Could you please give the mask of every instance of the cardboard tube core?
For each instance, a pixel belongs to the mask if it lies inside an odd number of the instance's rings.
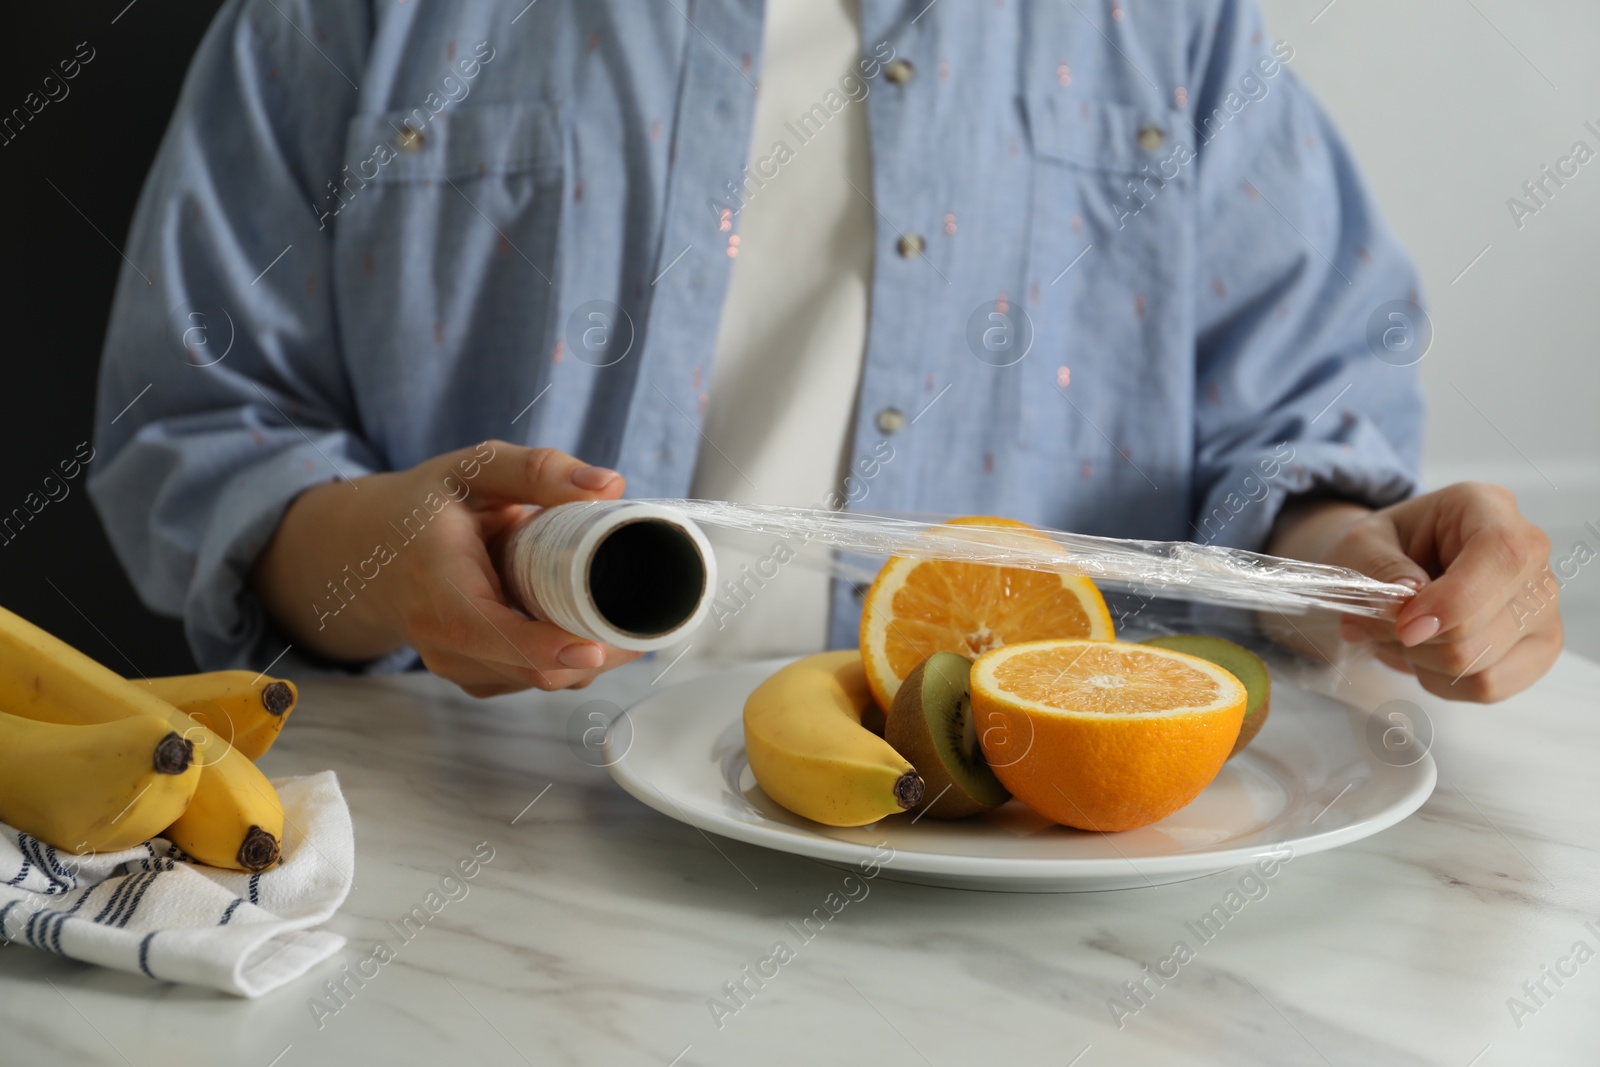
[[[639,519],[623,523],[602,538],[594,548],[588,571],[589,594],[599,615],[618,630],[638,638],[652,638],[674,632],[694,615],[708,589],[707,567],[694,541],[678,526],[656,519]]]

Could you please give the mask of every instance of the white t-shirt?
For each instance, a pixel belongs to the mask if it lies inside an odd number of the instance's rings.
[[[819,129],[797,123],[849,74],[859,74],[861,41],[856,0],[767,0],[763,60],[750,149],[750,174],[771,173],[780,140],[794,155],[748,196],[727,230],[727,254],[734,257],[706,396],[702,440],[689,495],[703,499],[819,507],[840,486],[865,348],[874,235],[867,116],[864,100],[848,102]],[[818,651],[826,643],[830,579],[825,569],[796,560],[759,584],[745,579],[737,596],[718,590],[723,607],[688,639],[686,657],[719,661]],[[743,563],[754,567],[772,545],[710,530],[724,580],[740,582]],[[664,662],[684,650],[682,644],[661,654]]]

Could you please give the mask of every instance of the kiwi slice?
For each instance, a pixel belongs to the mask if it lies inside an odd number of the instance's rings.
[[[892,704],[884,732],[885,739],[914,766],[925,782],[924,798],[914,809],[940,819],[961,818],[992,809],[1011,797],[987,764],[981,750],[971,707],[969,682],[972,660],[953,652],[939,652],[917,666],[900,685]]]
[[[1220,666],[1235,676],[1246,688],[1247,696],[1245,717],[1229,758],[1242,751],[1255,737],[1268,717],[1270,702],[1270,674],[1264,662],[1251,651],[1233,642],[1211,635],[1188,634],[1184,635],[1166,635],[1146,639],[1143,643],[1199,657]]]

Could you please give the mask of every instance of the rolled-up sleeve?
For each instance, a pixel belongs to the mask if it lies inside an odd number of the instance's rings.
[[[1205,542],[1260,550],[1284,502],[1299,493],[1336,496],[1379,507],[1404,499],[1416,490],[1424,404],[1415,365],[1429,338],[1413,266],[1381,219],[1332,123],[1291,71],[1292,47],[1270,44],[1255,4],[1229,1],[1200,54],[1207,57],[1196,79],[1198,226],[1195,530]]]
[[[148,607],[181,618],[200,666],[264,668],[289,645],[248,589],[250,570],[294,496],[313,484],[365,474],[385,466],[362,436],[336,338],[329,237],[316,211],[324,184],[339,177],[346,119],[353,109],[369,32],[365,4],[320,5],[314,15],[304,3],[234,0],[223,7],[201,45],[136,210],[104,348],[95,435],[98,460],[88,488],[118,556]]]

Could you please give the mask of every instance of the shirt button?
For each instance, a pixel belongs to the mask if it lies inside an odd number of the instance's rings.
[[[905,420],[904,414],[900,409],[890,406],[882,409],[876,413],[875,422],[877,429],[885,435],[891,435],[897,432],[904,426]]]
[[[1152,151],[1160,147],[1165,139],[1165,132],[1158,127],[1146,125],[1137,131],[1137,142],[1139,147],[1147,151]]]
[[[885,67],[885,77],[891,82],[898,85],[903,85],[911,81],[914,75],[914,67],[910,62],[904,59],[896,59]]]
[[[395,142],[402,151],[413,152],[422,148],[425,139],[420,132],[406,125],[400,131]]]
[[[901,257],[908,259],[915,258],[921,255],[925,248],[925,239],[919,234],[902,234],[897,243],[897,250]]]

